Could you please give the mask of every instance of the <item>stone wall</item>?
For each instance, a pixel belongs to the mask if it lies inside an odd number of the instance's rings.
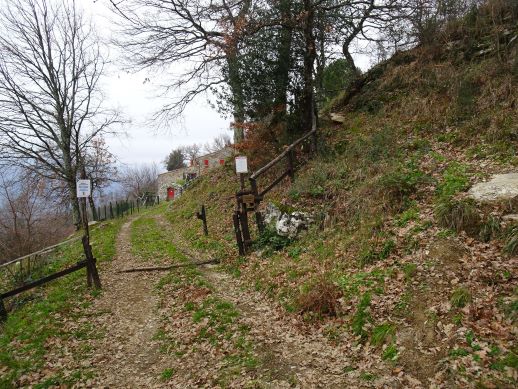
[[[186,179],[188,175],[197,177],[216,167],[223,165],[229,157],[231,157],[234,153],[233,148],[228,147],[216,152],[200,156],[187,167],[178,169],[163,173],[158,176],[158,194],[161,200],[167,200],[167,189],[170,187],[178,187],[178,182]],[[175,198],[179,194],[175,188]]]

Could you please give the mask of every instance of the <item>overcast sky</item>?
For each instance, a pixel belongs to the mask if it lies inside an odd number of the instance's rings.
[[[124,127],[123,134],[106,138],[110,149],[122,164],[139,164],[156,162],[161,165],[166,156],[171,150],[180,146],[195,143],[207,143],[219,135],[224,134],[232,135],[229,126],[230,120],[223,118],[215,111],[208,106],[206,96],[202,96],[188,106],[181,123],[176,123],[159,131],[149,122],[152,115],[161,105],[161,99],[157,97],[158,93],[157,85],[166,81],[157,74],[152,75],[142,72],[135,74],[124,70],[117,51],[113,46],[110,50],[110,65],[101,86],[106,97],[106,107],[118,109],[128,122]],[[78,0],[86,12],[90,12],[93,23],[102,39],[108,41],[115,32],[111,19],[115,15],[108,9],[108,0]]]
[[[223,118],[207,104],[207,96],[199,97],[187,107],[182,123],[176,124],[157,132],[149,122],[150,117],[161,105],[161,101],[157,96],[158,90],[157,85],[167,81],[158,74],[149,75],[144,73],[132,74],[122,69],[121,61],[116,59],[118,55],[115,49],[110,48],[110,60],[112,61],[102,86],[107,99],[107,107],[118,108],[121,112],[130,122],[124,126],[125,135],[106,138],[111,150],[122,164],[138,164],[155,162],[161,165],[166,156],[171,150],[180,146],[195,143],[205,144],[221,134],[233,135],[229,128],[230,120]],[[99,35],[107,41],[115,33],[111,18],[115,17],[108,7],[108,0],[79,0],[86,11],[90,13]],[[364,55],[355,57],[357,65],[364,70],[369,67],[369,59]],[[145,78],[149,78],[150,82],[144,82]]]

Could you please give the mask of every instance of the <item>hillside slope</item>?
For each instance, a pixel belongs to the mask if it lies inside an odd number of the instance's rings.
[[[245,258],[237,258],[231,222],[237,180],[230,167],[225,167],[202,179],[169,209],[167,216],[179,233],[199,252],[219,257],[244,288],[254,288],[280,304],[301,330],[323,334],[338,347],[347,346],[354,363],[343,367],[351,378],[359,378],[376,388],[391,377],[402,386],[431,387],[516,387],[518,376],[518,289],[517,226],[501,217],[518,212],[515,201],[480,204],[467,198],[467,189],[497,173],[518,172],[518,68],[516,15],[505,10],[490,19],[483,9],[475,22],[450,29],[443,43],[398,54],[369,72],[362,80],[333,102],[322,117],[320,153],[299,172],[293,185],[286,181],[266,199],[284,211],[303,210],[314,214],[318,222],[293,242],[269,232],[258,238],[255,251]],[[195,214],[201,204],[207,205],[210,237],[204,237]],[[344,116],[341,125],[324,119],[329,111]]]

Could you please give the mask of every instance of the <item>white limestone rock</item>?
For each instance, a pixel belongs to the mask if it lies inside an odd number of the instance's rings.
[[[278,235],[287,237],[291,239],[296,237],[302,231],[308,229],[309,225],[313,222],[313,218],[309,214],[302,212],[294,212],[290,214],[283,214],[276,224],[276,231]]]
[[[345,117],[343,114],[337,113],[330,113],[330,117],[333,122],[342,124],[343,123],[345,122]]]
[[[489,181],[480,183],[473,186],[468,193],[469,197],[479,202],[495,202],[504,200],[511,200],[518,196],[518,173],[510,173],[506,174],[502,174],[494,175]]]
[[[271,203],[268,203],[264,212],[264,221],[266,225],[275,224],[277,223],[280,218],[281,218],[282,214],[278,207]]]

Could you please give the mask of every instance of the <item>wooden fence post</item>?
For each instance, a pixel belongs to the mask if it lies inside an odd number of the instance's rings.
[[[110,215],[110,219],[113,219],[114,217],[113,209],[112,204],[112,203],[111,201],[109,205]]]
[[[262,216],[259,210],[259,206],[260,202],[257,184],[257,182],[255,178],[251,178],[249,179],[252,192],[254,196],[255,202],[255,214],[257,229],[261,234],[264,230],[264,222],[263,224]]]
[[[84,249],[87,263],[87,284],[89,287],[93,285],[95,288],[99,289],[101,288],[101,284],[99,276],[96,265],[96,260],[93,256],[92,249],[89,243],[89,238],[85,235],[82,239]]]
[[[0,299],[0,322],[6,321],[7,319],[7,311],[5,307],[4,303],[2,299]]]
[[[198,219],[202,220],[203,226],[203,228],[205,236],[208,236],[208,232],[207,223],[205,206],[203,205],[202,204],[201,211],[202,212],[197,212],[196,215]]]
[[[235,211],[233,215],[234,229],[237,245],[238,245],[239,255],[246,255],[245,249],[243,244],[241,232],[240,228],[239,213],[238,211]]]

